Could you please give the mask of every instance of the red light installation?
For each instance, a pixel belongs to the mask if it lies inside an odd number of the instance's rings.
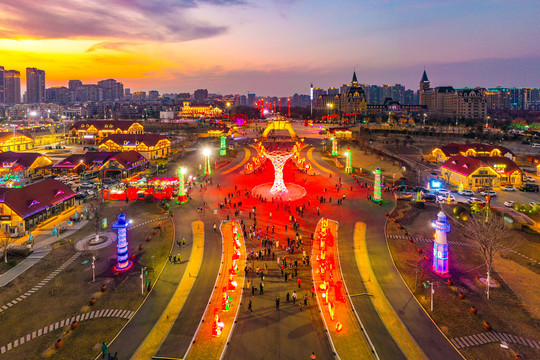
[[[291,109],[290,111],[291,107],[291,103],[290,98],[286,101],[288,101],[288,117],[291,117]]]
[[[212,335],[216,337],[221,337],[224,326],[224,323],[220,321],[219,312],[218,308],[214,309],[214,315],[212,327]]]

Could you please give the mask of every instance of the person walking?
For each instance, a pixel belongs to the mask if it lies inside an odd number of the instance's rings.
[[[249,300],[248,309],[250,312],[253,312],[252,307],[252,300]]]
[[[315,290],[315,286],[312,286],[311,290],[312,296],[312,298],[315,297],[315,292],[316,294]]]
[[[279,296],[277,297],[276,298],[276,309],[279,310],[279,306],[280,302]]]
[[[301,280],[299,277],[297,280],[298,287],[300,290],[301,286]]]
[[[108,345],[104,342],[102,342],[102,347],[101,345],[102,353],[102,358],[106,358],[105,357],[108,353]]]
[[[263,295],[264,291],[264,284],[265,283],[261,282],[259,288],[260,295]]]
[[[313,351],[310,357],[312,359],[316,359],[316,356],[314,352]]]
[[[288,291],[286,294],[286,303],[289,303],[290,301],[290,295]]]
[[[307,303],[308,299],[307,294],[305,294],[303,299],[304,301],[304,306],[307,307]]]
[[[297,297],[296,291],[293,291],[292,297],[293,301],[293,303],[294,305]]]

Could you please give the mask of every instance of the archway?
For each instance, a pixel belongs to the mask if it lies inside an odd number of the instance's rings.
[[[272,120],[270,121],[269,121],[267,126],[263,132],[261,136],[261,140],[266,140],[268,135],[270,131],[275,130],[287,130],[293,140],[295,140],[299,137],[296,134],[289,121],[285,120]]]

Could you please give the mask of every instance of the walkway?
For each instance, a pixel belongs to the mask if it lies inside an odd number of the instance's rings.
[[[451,339],[451,341],[457,348],[461,348],[480,345],[495,342],[502,342],[513,343],[521,345],[530,347],[534,349],[540,349],[540,342],[533,340],[527,339],[514,335],[505,333],[493,332],[485,332],[473,335]]]
[[[82,321],[100,318],[119,318],[130,319],[133,315],[135,311],[116,309],[104,309],[85,313],[65,319],[49,325],[27,334],[19,339],[15,340],[0,348],[0,353],[3,354],[21,345],[38,337],[69,325],[76,321],[80,322]]]
[[[198,275],[202,262],[204,247],[204,225],[202,221],[196,221],[192,223],[193,239],[193,248],[189,257],[187,267],[177,288],[169,303],[156,323],[139,347],[131,359],[137,359],[146,360],[155,354],[167,336],[181,311]]]
[[[5,305],[1,306],[0,313],[6,310],[21,301],[30,296],[44,286],[50,281],[54,278],[63,270],[79,257],[83,253],[77,252],[69,259],[58,268],[50,274],[38,284],[24,294],[18,297]]]

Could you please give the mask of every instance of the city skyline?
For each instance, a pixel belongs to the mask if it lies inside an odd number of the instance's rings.
[[[416,90],[425,65],[433,86],[448,85],[457,87],[492,86],[507,86],[538,87],[540,83],[540,47],[530,35],[540,31],[536,18],[540,4],[521,2],[478,1],[473,4],[466,2],[408,1],[397,4],[370,1],[361,3],[344,0],[330,4],[322,2],[290,1],[280,5],[274,1],[263,4],[240,0],[168,1],[155,7],[142,3],[129,3],[118,0],[107,6],[90,0],[83,5],[64,1],[37,6],[31,1],[23,0],[14,5],[7,1],[1,1],[0,51],[5,69],[20,71],[22,88],[26,83],[24,68],[35,67],[47,72],[47,86],[67,86],[68,80],[77,79],[89,84],[108,78],[115,78],[133,91],[192,92],[199,88],[206,88],[213,93],[232,93],[285,96],[295,93],[307,94],[311,83],[323,89],[347,83],[354,68],[360,83],[383,85],[401,83],[407,88]]]

